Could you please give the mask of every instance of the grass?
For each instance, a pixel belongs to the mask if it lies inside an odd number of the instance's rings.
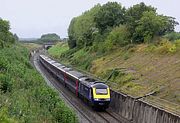
[[[38,44],[32,43],[23,43],[21,44],[29,50],[34,50],[41,47],[43,46]]]
[[[120,68],[112,77],[109,81],[109,85],[112,89],[123,92],[132,96],[137,97],[145,95],[151,92],[155,91],[157,92],[155,96],[160,99],[169,102],[169,104],[173,103],[173,104],[169,106],[173,106],[174,102],[175,104],[180,105],[180,85],[179,80],[180,82],[180,70],[179,72],[180,64],[180,41],[178,40],[171,42],[165,39],[160,39],[162,40],[158,43],[133,45],[122,47],[118,47],[111,51],[104,54],[99,55],[98,51],[96,52],[90,51],[85,48],[78,50],[69,50],[65,51],[59,60],[61,62],[66,61],[66,63],[73,65],[77,68],[85,70],[105,80],[107,79],[112,70],[116,68]],[[162,103],[163,106],[163,101],[156,101],[156,103]],[[151,101],[151,98],[146,99]],[[164,103],[165,106],[167,103]]]
[[[61,43],[59,43],[48,50],[48,53],[54,57],[56,58],[60,58],[61,54],[69,49],[69,48],[67,44],[68,43],[59,42]]]
[[[74,112],[66,106],[66,105],[59,97],[58,93],[50,88],[43,79],[37,71],[33,68],[29,62],[28,55],[29,57],[29,51],[21,45],[17,43],[7,48],[0,49],[0,106],[0,122],[5,123],[15,123],[24,122],[29,123],[46,122],[51,123],[56,122],[67,123],[71,122],[72,123],[78,122]]]

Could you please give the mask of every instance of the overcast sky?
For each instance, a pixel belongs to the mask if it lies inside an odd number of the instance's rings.
[[[18,36],[22,38],[34,38],[32,37],[39,38],[42,34],[49,33],[56,33],[62,37],[67,37],[67,30],[70,22],[73,17],[80,15],[85,11],[91,8],[98,3],[104,4],[105,3],[109,1],[107,0],[0,0],[0,17],[4,19],[9,20],[11,25],[11,30],[13,33],[17,33]],[[151,5],[157,8],[158,13],[174,17],[176,18],[176,21],[180,22],[180,9],[179,4],[180,6],[180,1],[178,0],[115,0],[120,3],[127,8],[135,4],[139,3],[143,1],[146,5]],[[176,31],[180,32],[180,26],[176,26]],[[111,1],[113,0],[108,0]]]

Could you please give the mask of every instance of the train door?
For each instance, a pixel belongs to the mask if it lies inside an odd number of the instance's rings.
[[[91,87],[89,90],[89,99],[92,103],[93,99],[93,91]]]

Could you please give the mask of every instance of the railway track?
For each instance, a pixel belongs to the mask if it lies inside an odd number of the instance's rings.
[[[121,123],[123,122],[119,121],[119,119],[118,119],[111,114],[110,114],[105,111],[103,112],[98,112],[97,114],[103,118],[107,123]]]
[[[38,54],[35,54],[33,59],[33,63],[36,68],[41,74],[44,78],[50,87],[55,88],[59,93],[61,98],[71,107],[76,111],[78,117],[80,122],[83,123],[127,123],[129,122],[124,122],[124,120],[118,117],[118,118],[109,112],[107,111],[95,111],[90,107],[83,102],[83,101],[78,98],[66,88],[55,78],[38,62]]]

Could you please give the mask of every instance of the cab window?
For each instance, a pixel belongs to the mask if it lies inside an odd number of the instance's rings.
[[[104,95],[107,94],[107,89],[97,89],[96,87],[96,94]]]

